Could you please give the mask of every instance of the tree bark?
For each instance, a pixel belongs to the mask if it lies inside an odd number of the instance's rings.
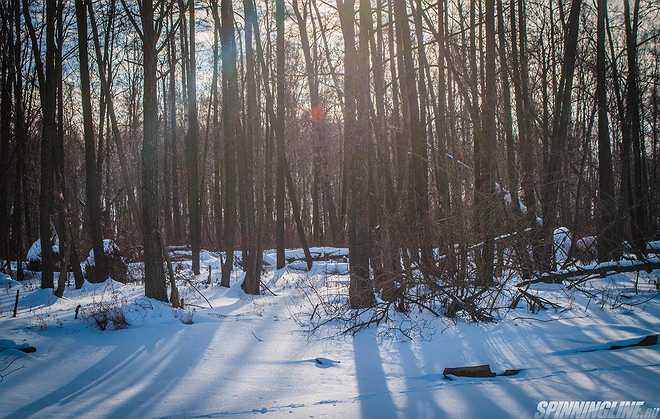
[[[187,98],[188,104],[188,130],[186,140],[186,150],[188,177],[189,228],[192,253],[192,268],[195,275],[200,273],[201,227],[200,198],[200,187],[198,153],[199,131],[196,84],[197,85],[196,77],[195,12],[194,1],[190,1],[189,10],[189,32],[187,84],[188,92]]]
[[[276,146],[276,192],[275,196],[276,204],[276,233],[277,269],[283,268],[285,264],[285,191],[286,163],[285,148],[286,144],[285,139],[285,116],[286,112],[285,97],[285,45],[284,41],[285,21],[285,16],[286,12],[285,7],[284,0],[276,0],[276,47],[277,61],[276,66],[277,88],[277,114],[275,124]]]
[[[373,306],[375,302],[369,267],[369,247],[368,176],[367,158],[369,138],[370,108],[369,95],[369,39],[372,28],[370,0],[360,0],[359,8],[360,24],[360,32],[359,45],[355,63],[355,74],[347,73],[344,77],[355,77],[355,101],[358,112],[357,123],[349,138],[352,142],[351,153],[349,158],[350,170],[349,248],[350,268],[349,301],[351,308],[364,308]],[[342,23],[353,25],[353,0],[349,0],[344,5],[346,14],[350,13],[351,17]]]
[[[160,241],[158,177],[158,113],[157,90],[157,57],[156,48],[157,36],[154,26],[154,17],[153,0],[144,0],[142,5],[143,51],[143,73],[144,81],[143,108],[144,126],[142,152],[142,213],[145,278],[145,296],[167,302],[167,291],[163,266],[162,251]]]
[[[254,196],[254,144],[258,133],[257,95],[255,74],[256,68],[253,45],[253,26],[250,22],[257,18],[253,0],[243,0],[246,23],[244,30],[245,41],[246,69],[245,80],[247,91],[247,108],[245,132],[243,145],[239,150],[241,157],[241,162],[239,166],[240,176],[240,189],[241,215],[244,220],[246,242],[244,248],[246,252],[243,257],[245,276],[242,288],[246,293],[256,295],[260,294],[260,272],[257,268],[258,244]]]
[[[221,37],[222,55],[223,59],[222,64],[223,85],[224,89],[223,104],[224,178],[224,191],[223,195],[224,203],[224,246],[226,257],[222,267],[221,286],[230,287],[230,278],[233,267],[235,238],[236,206],[236,151],[239,132],[240,114],[236,59],[236,44],[233,14],[233,8],[231,0],[222,0],[221,7],[222,33]]]
[[[83,133],[85,150],[86,195],[87,223],[87,227],[92,245],[95,263],[94,270],[94,278],[89,278],[91,282],[103,282],[107,275],[102,231],[100,194],[99,187],[99,179],[96,165],[97,161],[93,122],[92,108],[90,94],[90,82],[87,44],[88,40],[87,23],[87,15],[84,0],[76,0],[75,5],[79,44],[78,50],[79,55],[83,125]]]
[[[23,0],[23,14],[31,41],[39,87],[42,115],[41,164],[39,208],[39,235],[41,243],[41,255],[42,265],[41,288],[53,288],[53,260],[51,245],[52,241],[51,226],[51,218],[53,202],[53,152],[57,134],[56,111],[56,100],[57,94],[55,52],[55,29],[57,17],[57,0],[46,0],[46,44],[45,63],[42,62],[40,44],[31,18],[28,0]]]
[[[607,70],[605,43],[605,26],[607,10],[607,0],[597,0],[597,38],[596,47],[597,51],[596,70],[596,98],[598,109],[598,163],[599,185],[599,199],[598,203],[599,219],[598,259],[602,262],[619,256],[617,239],[616,218],[616,203],[610,142],[607,100],[606,70]]]
[[[553,120],[551,140],[547,166],[545,170],[542,187],[543,205],[543,234],[544,242],[543,247],[544,261],[537,261],[543,263],[546,269],[551,269],[553,265],[552,244],[552,234],[556,224],[558,197],[558,183],[561,178],[561,156],[566,140],[568,130],[571,107],[571,95],[575,70],[575,63],[577,52],[578,31],[579,17],[582,0],[573,0],[567,26],[567,32],[564,44],[564,58],[562,66],[559,89],[555,102],[555,115]]]

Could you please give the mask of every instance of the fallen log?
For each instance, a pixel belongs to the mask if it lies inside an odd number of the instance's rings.
[[[470,366],[451,368],[444,368],[443,372],[443,376],[447,377],[449,375],[457,376],[462,377],[494,377],[497,375],[491,371],[489,364],[484,365]]]
[[[14,342],[10,341],[3,340],[0,344],[0,351],[7,350],[7,349],[12,350],[17,350],[26,353],[31,353],[36,352],[36,348],[26,343],[22,344],[15,344]]]
[[[496,373],[491,370],[489,364],[482,365],[450,368],[444,368],[443,373],[444,377],[451,380],[450,376],[480,378],[490,378],[498,376],[515,376],[523,370],[521,369],[508,369],[501,373]]]
[[[522,281],[515,286],[522,287],[533,284],[538,283],[558,284],[570,279],[578,277],[584,277],[593,275],[602,277],[613,274],[620,273],[644,271],[649,272],[656,269],[660,269],[660,262],[646,261],[641,263],[622,265],[612,265],[596,266],[595,268],[587,269],[582,268],[571,271],[548,272],[541,274],[538,278]]]
[[[616,350],[633,347],[638,347],[653,346],[658,343],[658,335],[656,334],[654,335],[648,335],[636,342],[628,344],[612,345],[607,349],[611,350]]]

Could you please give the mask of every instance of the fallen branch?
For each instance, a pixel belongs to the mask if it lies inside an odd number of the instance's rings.
[[[26,344],[20,344],[13,346],[4,347],[0,347],[0,351],[6,350],[9,349],[17,350],[26,353],[31,353],[36,352],[36,348],[30,345],[25,343]]]
[[[274,296],[277,296],[277,294],[272,291],[264,282],[260,280],[260,284],[269,292]]]
[[[182,279],[188,283],[196,292],[202,296],[212,310],[214,308],[210,302],[204,295],[204,294],[199,291],[199,290],[193,283],[189,278],[183,277]]]
[[[515,286],[522,287],[532,284],[538,283],[559,284],[566,280],[573,278],[593,275],[604,276],[620,273],[644,271],[649,272],[655,269],[660,269],[660,262],[655,262],[648,261],[637,264],[623,265],[610,265],[600,266],[590,269],[585,269],[581,268],[574,271],[547,272],[542,274],[537,278],[520,282]]]
[[[649,335],[644,337],[637,342],[632,343],[628,344],[610,345],[608,349],[611,350],[616,350],[633,347],[638,347],[653,346],[658,343],[658,335],[656,334],[654,335]]]

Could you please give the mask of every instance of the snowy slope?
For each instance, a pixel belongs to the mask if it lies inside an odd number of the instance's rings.
[[[27,253],[26,258],[28,261],[37,263],[41,262],[41,243],[39,238],[31,246]],[[56,235],[54,243],[52,246],[52,252],[55,254],[59,254],[59,241]]]
[[[142,286],[116,283],[88,284],[80,290],[67,289],[64,300],[56,300],[48,290],[30,290],[29,285],[9,286],[0,290],[0,337],[18,344],[26,342],[38,349],[34,354],[15,355],[15,351],[0,351],[0,366],[12,357],[19,357],[14,365],[22,367],[1,381],[0,417],[262,417],[394,418],[475,417],[533,417],[539,400],[643,400],[659,406],[660,346],[603,351],[603,344],[660,333],[660,306],[656,297],[631,309],[603,307],[576,294],[565,312],[546,311],[533,315],[521,309],[507,313],[505,321],[480,325],[434,318],[425,338],[412,341],[382,337],[374,328],[354,336],[326,338],[306,333],[294,319],[303,302],[298,285],[310,274],[287,268],[279,272],[269,271],[263,281],[277,294],[251,298],[240,291],[241,273],[236,273],[231,288],[205,287],[207,265],[218,266],[219,261],[207,253],[197,285],[213,306],[212,310],[191,288],[180,285],[183,298],[200,306],[193,315],[194,324],[185,326],[169,306],[143,298]],[[88,322],[73,319],[76,305],[89,306],[98,301],[116,301],[125,305],[128,329],[98,331]],[[523,368],[520,374],[512,377],[444,379],[442,368],[489,363],[494,371]],[[335,261],[315,267],[316,279],[337,285],[345,283],[344,269],[328,269]],[[560,285],[541,284],[536,287],[547,298],[565,298]],[[18,319],[8,317],[17,287],[22,293]],[[622,274],[604,280],[629,288],[635,276]],[[660,272],[642,275],[643,281],[657,280]]]

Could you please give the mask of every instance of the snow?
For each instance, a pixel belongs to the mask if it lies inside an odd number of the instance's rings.
[[[103,242],[104,254],[109,255],[120,252],[120,250],[116,243],[111,239],[104,239]],[[87,265],[91,266],[95,266],[95,262],[94,251],[92,247],[89,252],[88,256],[86,260]]]
[[[509,417],[532,418],[539,400],[644,400],[658,406],[657,386],[660,369],[660,345],[616,350],[603,350],[611,342],[628,342],[660,331],[660,303],[654,292],[660,271],[640,272],[640,295],[631,293],[636,274],[618,274],[584,283],[593,289],[616,289],[628,294],[635,308],[611,306],[570,291],[558,284],[534,284],[529,291],[555,301],[571,301],[565,310],[547,310],[533,315],[522,308],[505,313],[498,323],[469,323],[417,314],[410,318],[426,320],[423,336],[412,341],[383,334],[383,329],[373,328],[352,336],[336,336],[332,324],[321,334],[309,334],[298,315],[306,303],[301,287],[310,282],[344,292],[348,277],[345,262],[317,261],[311,273],[294,269],[300,261],[294,261],[281,270],[268,269],[261,280],[278,295],[248,296],[240,288],[243,272],[234,272],[230,288],[205,285],[208,265],[219,266],[221,254],[203,251],[202,274],[193,279],[213,308],[183,282],[178,285],[182,298],[199,307],[184,311],[144,297],[143,284],[121,284],[110,280],[100,284],[85,283],[81,290],[67,288],[64,299],[56,299],[50,290],[35,289],[35,281],[0,289],[0,336],[13,345],[29,344],[38,348],[36,353],[22,354],[15,364],[22,367],[3,378],[0,416],[19,417],[263,417],[426,418],[451,416],[500,418]],[[100,304],[120,306],[130,325],[125,329],[99,331],[84,315]],[[520,374],[510,377],[444,379],[443,368],[490,363],[492,370],[522,369]],[[7,315],[17,289],[22,290],[17,319]],[[314,254],[343,254],[343,249],[318,248]],[[287,258],[295,259],[303,253],[299,249],[287,251]],[[13,355],[1,351],[0,366]],[[81,305],[81,319],[74,319],[76,306]],[[219,282],[219,270],[213,270],[213,283]],[[190,261],[176,262],[189,269]]]
[[[0,272],[0,288],[10,288],[19,285],[19,282],[14,280],[8,275],[4,273]]]
[[[512,204],[512,196],[511,192],[502,186],[499,182],[495,182],[495,189],[496,193],[502,197],[507,207],[511,208]],[[518,207],[522,214],[527,214],[527,208],[524,204],[523,200],[520,197],[520,191],[518,191]]]
[[[309,250],[313,258],[344,258],[348,257],[348,248],[324,247],[310,247]],[[305,260],[305,255],[303,249],[285,249],[285,258],[287,261],[300,260]],[[274,249],[264,250],[264,263],[273,266],[276,264],[276,252]]]
[[[561,269],[568,259],[571,247],[571,235],[570,230],[566,227],[560,227],[555,229],[553,233],[553,251],[555,258],[556,268],[557,270]]]
[[[349,273],[349,268],[348,263],[337,262],[331,261],[316,261],[313,265],[313,274],[321,273],[328,274],[345,275]],[[288,264],[287,266],[289,270],[307,271],[307,263],[304,261],[295,261]]]
[[[660,251],[660,240],[656,240],[658,241],[654,241],[647,243],[647,247],[646,245],[647,250],[652,251],[650,250]]]
[[[554,274],[577,273],[588,271],[602,270],[606,269],[610,270],[614,270],[618,268],[622,268],[640,266],[650,263],[660,264],[660,256],[651,256],[641,260],[636,259],[634,255],[624,255],[624,259],[613,261],[582,263],[577,263],[563,269],[559,269],[549,274],[556,275]],[[549,275],[544,273],[542,276]]]
[[[31,262],[40,263],[41,261],[41,246],[40,239],[37,239],[32,245],[29,250],[27,254],[26,259]],[[52,244],[52,252],[55,254],[59,254],[59,241],[56,236],[53,246]]]
[[[592,236],[586,236],[580,238],[575,241],[576,248],[584,252],[596,252],[596,237]]]

